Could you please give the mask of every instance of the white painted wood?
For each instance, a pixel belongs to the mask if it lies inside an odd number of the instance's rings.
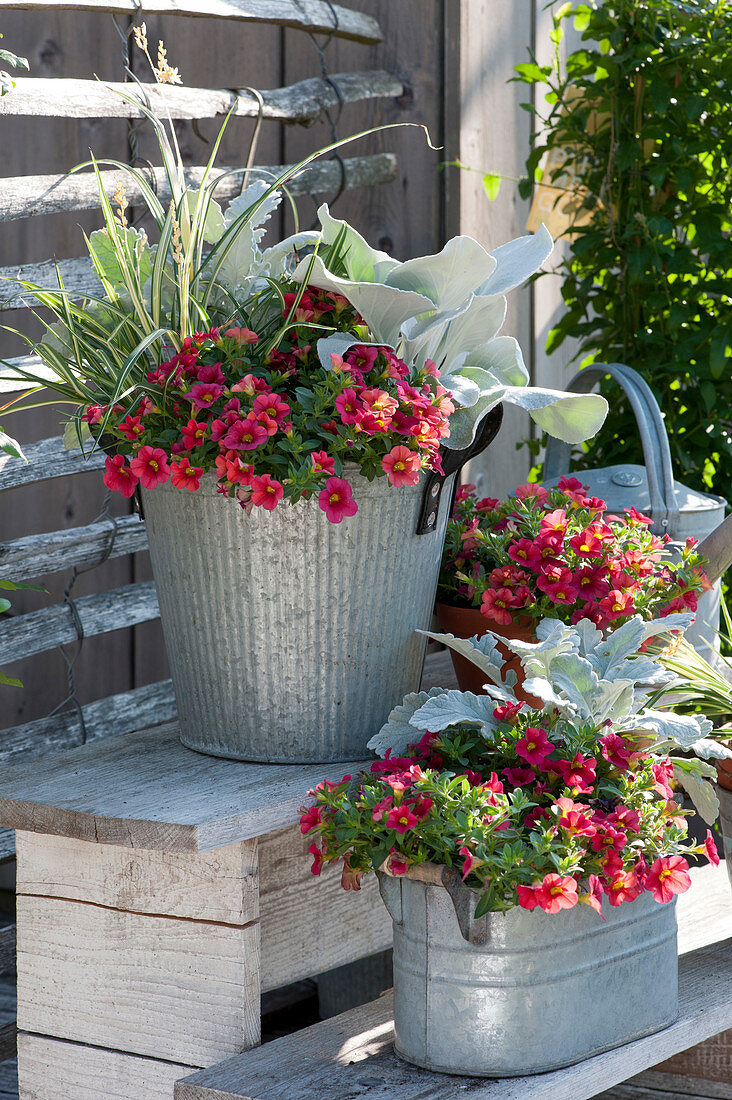
[[[231,90],[179,87],[168,85],[145,84],[143,92],[133,84],[62,78],[17,78],[13,94],[0,98],[0,116],[15,116],[71,118],[145,118],[139,104],[144,103],[143,94],[153,112],[160,117],[178,119],[198,119],[225,116],[231,111],[239,117],[257,118],[260,113],[260,99],[244,88]],[[340,101],[333,84],[320,78],[309,78],[287,87],[260,91],[263,103],[262,118],[304,124],[312,123],[326,110],[337,108]],[[375,98],[392,98],[402,94],[403,86],[395,77],[383,71],[334,73],[330,79],[339,86],[345,104]]]
[[[23,1100],[133,1100],[169,1100],[172,1096],[174,1082],[190,1073],[190,1067],[44,1037],[21,1032],[18,1036],[18,1068]]]
[[[312,838],[302,836],[297,825],[259,840],[261,932],[262,990],[267,991],[386,949],[392,945],[392,923],[380,898],[375,876],[367,876],[360,892],[345,892],[340,885],[340,868],[326,868],[319,877],[311,874],[312,858],[306,852]]]
[[[0,796],[0,825],[110,844],[173,851],[204,851],[277,831],[299,820],[298,808],[307,800],[307,791],[324,778],[334,779],[363,766],[363,762],[301,765],[250,764],[201,755],[182,746],[175,725],[103,740],[33,763],[6,766]]]
[[[141,18],[154,14],[214,17],[251,23],[266,23],[295,28],[365,43],[379,43],[383,38],[377,21],[372,17],[338,4],[330,4],[323,0],[146,0],[142,6],[134,0],[0,0],[0,9],[84,11],[117,13]]]
[[[464,1092],[475,1100],[583,1100],[674,1053],[704,1039],[727,1026],[732,1016],[732,940],[685,955],[680,962],[680,1014],[678,1022],[658,1033],[560,1070],[523,1078],[495,1079],[466,1078],[432,1073],[406,1065],[393,1055],[392,999],[391,995],[201,1072],[175,1085],[175,1100],[322,1100],[332,1097],[360,1096],[375,1100],[450,1100]]]
[[[0,544],[0,567],[6,576],[11,576],[16,583],[74,567],[91,567],[108,559],[147,550],[146,530],[138,515],[134,514],[104,520],[85,526],[31,536]]]
[[[19,487],[59,477],[64,477],[89,470],[100,470],[104,468],[106,455],[99,448],[85,455],[77,448],[66,450],[61,437],[51,437],[23,447],[27,463],[0,452],[0,491]]]
[[[257,1044],[260,1038],[259,925],[238,926],[126,912],[97,905],[21,894],[18,898],[18,1026],[22,1030],[195,1066],[204,1066]]]
[[[90,172],[71,175],[22,176],[0,179],[0,217],[4,222],[39,214],[96,209],[100,206],[96,177]],[[389,182],[397,176],[397,158],[389,152],[366,156],[344,158],[345,189],[349,190]],[[294,195],[335,192],[341,185],[341,168],[337,161],[321,161],[303,170],[287,184],[288,191]],[[209,179],[219,179],[213,195],[219,203],[229,202],[240,194],[245,174],[245,168],[218,167],[211,170]],[[142,200],[142,192],[131,177],[116,171],[102,171],[101,176],[106,194],[111,200],[122,178],[129,204],[133,207]],[[163,204],[169,202],[171,194],[166,173],[163,168],[144,169],[145,178],[154,184],[156,194]],[[264,179],[269,182],[292,169],[293,165],[258,165],[250,170],[250,179]],[[191,188],[200,187],[205,169],[201,167],[188,167],[184,172],[186,183]]]
[[[86,638],[157,618],[160,614],[154,582],[144,582],[136,585],[128,585],[113,591],[82,597],[74,602]],[[52,607],[14,617],[7,621],[0,622],[0,651],[7,662],[22,659],[77,640],[78,635],[69,606],[60,604]]]
[[[718,866],[708,865],[691,868],[692,887],[677,898],[678,939],[678,948],[680,955],[711,944],[718,940],[732,937],[732,894],[724,860]]]
[[[461,11],[460,72],[460,161],[473,171],[464,171],[460,178],[460,231],[475,237],[490,250],[523,233],[529,205],[518,198],[515,179],[521,175],[529,144],[531,117],[518,107],[525,94],[521,86],[510,82],[515,64],[527,60],[527,48],[531,45],[533,10],[540,0],[514,0],[510,3],[497,3],[493,0],[462,0]],[[502,429],[489,449],[466,466],[462,480],[475,483],[481,495],[503,497],[524,480],[531,465],[527,449],[516,452],[515,442],[529,437],[531,422],[528,413],[506,405]],[[517,337],[531,370],[531,290],[521,289],[509,294],[509,312],[501,333]],[[504,176],[497,200],[488,200],[481,177],[488,172]]]
[[[54,837],[18,832],[16,894],[87,902],[124,911],[243,926],[259,919],[257,840],[200,853],[159,852],[96,844],[63,837]]]

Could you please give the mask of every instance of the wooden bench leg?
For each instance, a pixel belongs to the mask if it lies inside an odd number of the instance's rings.
[[[17,833],[19,1079],[21,1100],[56,1100],[63,1095],[79,1100],[170,1100],[173,1081],[191,1067],[204,1067],[260,1043],[260,941],[257,841],[249,841],[202,853],[149,851],[23,832]]]

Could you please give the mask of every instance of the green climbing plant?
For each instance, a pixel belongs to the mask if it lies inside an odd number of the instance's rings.
[[[537,127],[521,188],[525,198],[541,175],[541,163],[550,150],[561,153],[565,163],[546,174],[542,182],[566,188],[569,173],[576,203],[568,254],[560,268],[564,313],[547,338],[550,351],[571,337],[579,341],[578,361],[622,361],[637,369],[652,387],[665,414],[675,466],[686,483],[725,494],[732,479],[732,223],[732,0],[600,0],[596,3],[565,3],[553,6],[555,55],[552,65],[539,65],[535,59],[516,67],[518,81],[548,88],[549,117]],[[614,410],[602,432],[586,446],[585,464],[600,465],[642,460],[634,418],[622,393],[609,381],[602,387]],[[580,33],[582,43],[561,61],[559,45],[570,20]],[[546,115],[546,108],[526,103],[526,109]]]

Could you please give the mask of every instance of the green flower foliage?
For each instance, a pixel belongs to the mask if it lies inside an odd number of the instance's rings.
[[[538,130],[528,162],[529,178],[520,185],[527,196],[546,150],[559,149],[586,196],[562,271],[565,312],[547,340],[551,351],[569,337],[579,339],[581,361],[621,361],[635,368],[651,385],[664,412],[675,464],[690,484],[724,493],[732,477],[732,382],[729,369],[732,346],[730,209],[732,204],[732,0],[609,0],[600,4],[564,4],[555,13],[554,41],[558,46],[567,19],[582,33],[582,47],[550,66],[517,65],[518,81],[550,86],[548,127]],[[643,460],[630,404],[614,383],[602,388],[614,409],[605,429],[586,448],[592,466]],[[562,184],[556,171],[543,182]]]
[[[16,55],[4,49],[0,48],[0,63],[5,64],[12,68],[22,68],[28,71],[29,65],[27,59]],[[15,87],[14,82],[10,75],[4,71],[0,71],[0,96],[7,94]],[[0,33],[0,40],[3,36]]]

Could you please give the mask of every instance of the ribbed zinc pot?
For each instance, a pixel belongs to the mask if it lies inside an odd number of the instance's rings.
[[[385,476],[369,483],[354,467],[346,470],[359,511],[336,526],[328,521],[315,498],[292,505],[283,502],[271,512],[255,507],[249,516],[237,503],[217,495],[215,474],[206,475],[194,493],[165,484],[141,494],[165,640],[177,702],[182,744],[206,754],[262,762],[327,762],[367,757],[366,743],[382,725],[395,701],[419,688],[426,641],[414,629],[429,627],[451,494],[449,480],[443,491],[436,524],[428,534],[416,535],[424,485],[393,488]]]
[[[504,913],[489,913],[476,921],[473,915],[478,894],[462,884],[456,871],[446,868],[450,892],[440,882],[439,869],[428,865],[414,870],[437,872],[431,882],[408,876],[379,875],[381,892],[394,923],[394,980],[396,1052],[408,1061],[427,1069],[454,1074],[498,1077],[528,1075],[566,1066],[671,1025],[678,1013],[675,904],[659,904],[647,893],[614,909],[603,900],[603,920],[585,904],[554,914],[516,908]]]

